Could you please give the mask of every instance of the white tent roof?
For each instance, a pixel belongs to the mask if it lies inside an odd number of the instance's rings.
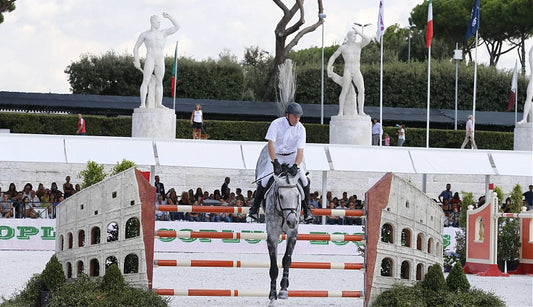
[[[179,139],[171,140],[116,137],[29,135],[25,134],[0,134],[0,140],[3,150],[0,151],[0,161],[29,162],[85,163],[90,160],[103,164],[115,164],[123,159],[131,160],[139,165],[154,165],[253,170],[265,142],[190,140]],[[307,144],[305,150],[306,169],[310,171],[327,171],[331,170],[344,171],[409,173],[418,174],[464,174],[526,176],[533,176],[533,152],[513,151],[442,149],[437,148],[381,147],[323,144]]]

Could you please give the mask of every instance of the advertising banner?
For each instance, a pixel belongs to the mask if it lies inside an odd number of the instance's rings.
[[[55,219],[0,219],[0,250],[55,250]],[[234,239],[180,238],[155,238],[155,252],[210,252],[233,253],[263,253],[267,250],[266,241],[262,240]],[[156,221],[156,230],[233,232],[250,233],[266,233],[265,224],[249,223],[206,223],[176,221],[170,222]],[[362,246],[363,242],[307,241],[298,241],[295,248],[294,254],[324,254],[347,255],[360,255],[358,246]],[[301,224],[299,228],[299,234],[363,234],[362,226],[326,225],[315,225]],[[443,240],[446,251],[455,251],[456,241],[455,237],[460,228],[444,227]],[[281,241],[279,247],[280,252],[285,249],[285,241]]]

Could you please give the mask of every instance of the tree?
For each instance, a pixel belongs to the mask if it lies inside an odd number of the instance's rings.
[[[243,71],[245,78],[246,85],[243,97],[244,100],[256,101],[260,100],[264,97],[269,78],[272,73],[273,63],[273,57],[263,51],[257,46],[252,46],[245,49],[244,57],[242,63]]]
[[[274,31],[276,39],[276,46],[274,62],[274,70],[269,80],[263,99],[266,101],[269,94],[273,88],[279,72],[278,66],[283,63],[288,56],[290,51],[294,48],[302,37],[306,34],[312,32],[324,22],[323,18],[318,18],[317,22],[300,30],[300,29],[305,23],[304,0],[295,0],[294,5],[290,8],[283,3],[282,0],[272,0],[283,12],[283,16],[278,23]],[[323,7],[322,0],[318,0],[318,14],[323,14]],[[289,24],[293,18],[299,11],[300,17],[290,27]],[[287,38],[295,33],[295,36],[287,43]]]
[[[110,176],[112,176],[124,171],[132,167],[135,167],[136,165],[134,162],[129,160],[124,159],[120,162],[117,162],[117,163],[113,168],[111,171]]]
[[[507,5],[502,13],[503,16],[511,17],[509,21],[512,25],[511,29],[510,36],[507,40],[511,45],[518,45],[518,53],[522,69],[522,74],[525,75],[526,67],[526,58],[525,41],[533,35],[532,31],[533,29],[533,20],[531,17],[533,14],[533,6],[531,0],[509,0]]]
[[[15,2],[17,0],[0,0],[0,22],[1,24],[4,20],[3,12],[11,12],[16,9]]]
[[[142,81],[142,76],[133,65],[133,56],[129,55],[119,55],[111,51],[109,51],[100,56],[86,54],[81,56],[80,60],[72,63],[63,71],[67,73],[72,92],[76,94],[118,95],[127,96],[139,96],[139,87]]]
[[[107,176],[104,170],[104,164],[100,165],[96,162],[92,161],[88,161],[86,169],[79,172],[78,177],[83,179],[82,184],[82,189],[86,188],[90,186],[103,180]]]

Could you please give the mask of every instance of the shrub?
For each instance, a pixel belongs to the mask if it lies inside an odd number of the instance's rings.
[[[120,291],[124,289],[125,285],[124,279],[117,264],[113,264],[108,268],[107,268],[104,276],[100,286],[103,291],[107,292],[111,292]]]
[[[460,262],[456,262],[446,279],[446,282],[449,290],[455,292],[460,291],[464,292],[470,290],[470,285]]]
[[[38,306],[40,299],[40,291],[43,286],[42,281],[39,274],[34,274],[31,278],[26,284],[25,288],[22,290],[12,298],[4,301],[1,305],[6,307],[25,306]]]
[[[42,284],[43,286],[40,290],[47,291],[52,291],[56,289],[60,286],[65,283],[66,279],[63,269],[56,256],[57,255],[52,255],[44,270],[41,275]]]
[[[102,295],[98,288],[98,284],[90,280],[89,276],[82,274],[71,283],[65,283],[59,290],[54,292],[50,301],[50,306],[58,307],[85,306],[99,306],[99,301],[98,297]]]
[[[441,290],[446,289],[446,282],[444,278],[442,267],[437,263],[435,263],[435,264],[430,267],[429,267],[428,271],[423,280],[422,283],[423,288],[429,290],[434,291],[436,292]]]
[[[404,285],[399,284],[395,284],[391,289],[385,291],[379,295],[373,304],[373,306],[382,306],[386,307],[391,306],[426,306],[424,299],[424,292],[422,288],[418,285],[412,287]]]

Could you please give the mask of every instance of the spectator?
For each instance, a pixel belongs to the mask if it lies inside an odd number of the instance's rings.
[[[476,208],[478,208],[485,204],[485,196],[483,195],[479,197],[478,200]]]
[[[10,183],[9,187],[7,192],[4,192],[8,194],[9,198],[11,198],[13,200],[17,195],[17,191],[16,187],[14,183]]]
[[[23,189],[23,197],[28,197],[29,199],[31,191],[33,190],[32,187],[31,183],[26,183]]]
[[[526,203],[528,211],[529,210],[533,210],[533,185],[529,185],[529,191],[527,191],[524,193],[523,194],[525,203]]]
[[[169,216],[169,212],[159,211],[156,214],[156,220],[165,221],[166,221],[170,220]],[[156,206],[159,205],[163,205],[167,204],[167,203],[163,195],[159,194],[161,195],[157,195]],[[173,211],[172,213],[174,213]]]
[[[384,137],[382,141],[383,141],[384,146],[390,146],[390,138],[388,134],[389,133],[384,133]]]
[[[157,174],[154,178],[155,182],[154,185],[156,188],[156,197],[160,195],[163,195],[163,199],[165,196],[165,191],[164,184],[160,182],[160,178]]]
[[[18,192],[13,200],[13,206],[15,209],[15,218],[23,218],[24,216],[24,211],[23,196],[23,192],[21,191],[22,192]]]
[[[177,205],[178,203],[178,199],[177,194],[174,188],[171,188],[168,193],[166,198],[167,204],[173,205]]]
[[[37,196],[36,193],[36,191],[32,190],[30,193],[30,198],[29,196],[30,203],[34,209],[35,208],[41,207],[40,200]]]
[[[66,176],[65,180],[67,181],[63,184],[63,194],[65,198],[67,198],[74,194],[76,192],[73,185],[70,182],[70,176]]]
[[[22,200],[24,213],[24,217],[26,218],[30,218],[35,219],[39,217],[38,213],[35,210],[31,204],[28,196],[24,196]]]
[[[6,193],[4,193],[2,197],[2,200],[0,204],[0,210],[2,217],[6,218],[10,218],[13,217],[13,202],[9,199],[9,195]]]
[[[375,146],[379,146],[381,136],[383,133],[383,131],[380,123],[377,118],[373,118],[372,123],[372,145]]]
[[[318,195],[319,195],[318,191],[314,191],[316,192],[310,194],[310,197],[309,204],[313,206],[313,208],[319,208]]]
[[[399,125],[399,129],[397,130],[398,140],[398,146],[401,147],[402,147],[405,141],[405,131],[403,123],[402,125]]]
[[[38,196],[40,200],[41,198],[44,194],[45,193],[45,189],[43,183],[39,183],[38,188],[36,192],[37,198]]]
[[[451,200],[453,196],[453,194],[451,190],[451,184],[449,183],[446,184],[446,189],[439,194],[438,198],[441,203],[444,203],[444,199],[445,201],[446,199],[448,204]]]
[[[80,113],[79,115],[78,113],[78,121],[76,134],[79,135],[85,135],[86,133],[86,128],[85,121]]]
[[[54,209],[55,197],[48,188],[47,190],[46,188],[45,194],[43,197],[43,198],[45,200],[40,201],[45,204],[45,205],[48,209],[48,214],[49,218],[54,218],[55,214]],[[46,200],[46,203],[43,201]]]
[[[242,213],[233,213],[232,215],[231,213],[231,218],[232,222],[238,223],[242,223],[246,222],[246,215]],[[241,199],[236,199],[235,204],[236,207],[243,207],[244,203]]]
[[[343,224],[343,220],[338,216],[327,216],[326,219],[326,224],[331,225],[341,225]],[[331,201],[328,208],[330,209],[334,209],[337,207],[334,201]]]
[[[458,192],[455,192],[450,202],[453,211],[454,206],[457,207],[458,211],[462,210],[461,209],[462,200],[460,199],[459,194]]]
[[[221,198],[225,200],[229,197],[229,195],[230,191],[228,186],[230,182],[230,177],[225,177],[224,183],[222,184],[220,192],[221,194]]]
[[[344,219],[345,225],[361,225],[359,224],[361,223],[357,224],[356,221],[357,217],[353,216],[345,216]],[[348,204],[348,210],[354,210],[356,209],[356,205],[355,201],[351,200]]]
[[[194,110],[193,110],[190,118],[190,122],[192,126],[192,138],[195,139],[201,139],[201,135],[203,122],[203,114],[202,109],[200,104],[196,104]]]
[[[508,196],[503,204],[502,202],[501,210],[499,211],[506,213],[510,213],[511,207],[511,198],[509,197]]]
[[[247,194],[246,201],[251,200],[253,199],[254,195],[253,196],[253,191],[251,190],[247,190]]]
[[[61,193],[58,189],[56,182],[52,182],[50,191],[54,196],[56,200],[59,199],[60,193]]]
[[[466,124],[466,135],[463,143],[461,147],[461,149],[464,149],[467,143],[470,141],[473,149],[477,149],[477,146],[474,139],[474,134],[473,117],[474,116],[470,115],[468,116],[468,120]]]
[[[203,197],[204,192],[203,194],[202,188],[198,187],[197,187],[195,195],[194,193],[194,198],[201,204],[200,202]]]

